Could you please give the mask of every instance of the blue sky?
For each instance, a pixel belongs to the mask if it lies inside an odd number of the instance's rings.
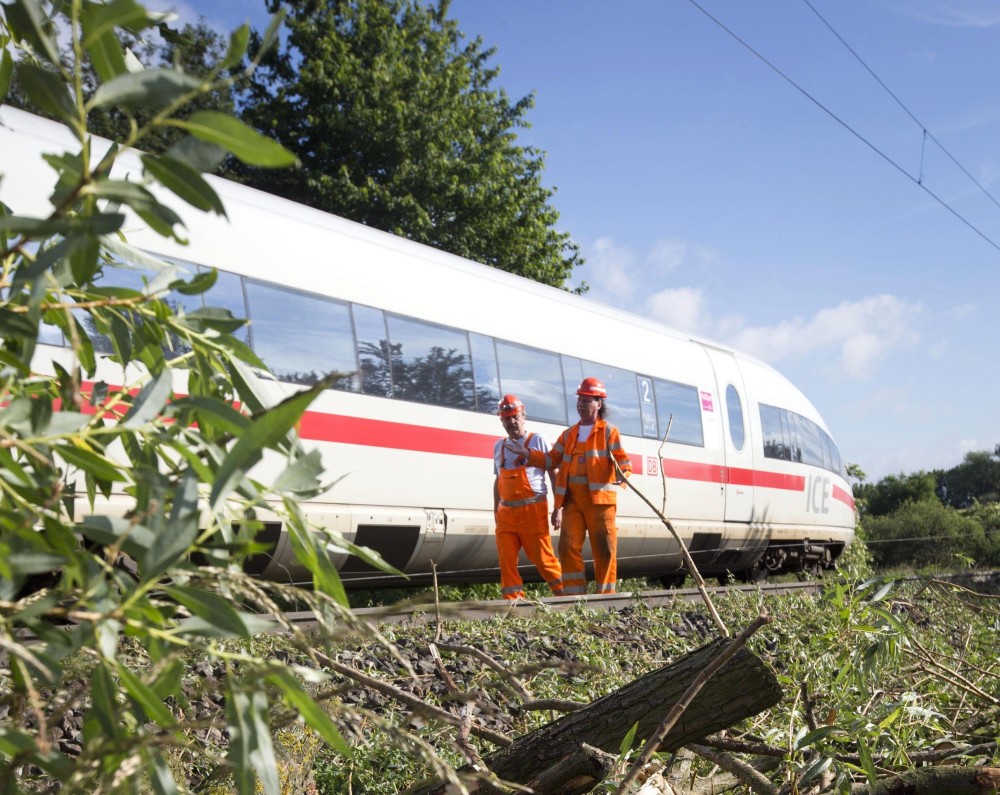
[[[556,191],[552,202],[588,262],[577,274],[591,286],[589,296],[734,346],[772,363],[807,394],[824,417],[846,461],[860,465],[869,478],[956,466],[968,450],[992,450],[1000,441],[1000,366],[996,363],[1000,326],[1000,5],[993,0],[697,0],[633,0],[615,4],[593,0],[453,0],[450,13],[465,34],[497,48],[498,82],[513,99],[536,94],[521,141],[546,152],[545,184]],[[196,7],[210,22],[228,29],[244,21],[262,25],[263,1],[204,0]],[[188,19],[192,6],[157,2]]]

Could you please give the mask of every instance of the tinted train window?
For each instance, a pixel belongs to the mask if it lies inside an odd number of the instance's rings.
[[[666,435],[669,421],[670,427],[668,442],[698,446],[704,446],[704,440],[700,402],[698,392],[695,387],[674,382],[654,379],[654,391],[659,424],[657,436],[661,439]]]
[[[844,475],[843,463],[838,448],[829,435],[814,422],[794,412],[762,404],[759,408],[764,439],[764,456],[770,458],[776,458],[811,464]]]
[[[605,384],[608,394],[608,422],[618,427],[620,433],[636,436],[642,436],[642,428],[638,390],[635,373],[617,368],[585,361],[583,365],[585,377],[597,377]]]
[[[352,305],[357,345],[357,358],[360,375],[360,389],[364,394],[388,398],[393,396],[393,392],[390,359],[393,355],[398,355],[398,345],[390,348],[390,344],[384,314],[381,310],[359,305]]]
[[[139,268],[126,264],[116,266],[105,265],[95,286],[102,289],[119,288],[149,295],[154,295],[175,310],[180,308],[191,309],[197,308],[196,301],[200,302],[200,296],[185,296],[179,293],[166,291],[166,285],[179,278],[190,280],[195,273],[195,266],[173,265],[160,271]],[[110,337],[98,330],[92,316],[86,313],[75,312],[90,338],[97,353],[110,354],[115,351]],[[161,346],[167,358],[178,357],[191,349],[180,337],[170,334],[167,342]],[[103,313],[107,317],[117,316],[123,322],[141,322],[141,318],[125,307],[107,308]]]
[[[246,307],[243,289],[242,279],[238,276],[229,272],[217,271],[217,278],[215,284],[204,294],[195,298],[202,298],[202,305],[227,309],[235,318],[245,318],[249,316]],[[238,339],[249,344],[251,332],[249,324],[237,329],[233,334]],[[204,272],[204,268],[199,267],[199,272]]]
[[[524,401],[527,418],[567,425],[567,418],[559,356],[552,353],[499,341],[496,346],[500,375],[500,390],[502,394],[513,393]]]
[[[280,380],[310,386],[329,374],[340,374],[336,389],[352,389],[356,366],[349,310],[346,304],[247,279],[245,284],[249,315],[252,324],[254,350],[271,372]]]
[[[561,357],[566,410],[569,419],[573,424],[578,420],[577,407],[577,398],[576,391],[584,379],[582,362],[578,358],[562,355]]]
[[[824,461],[820,429],[811,421],[801,415],[793,414],[798,432],[798,437],[801,447],[801,459],[802,463],[820,467],[824,467]]]
[[[782,411],[774,407],[760,404],[760,413],[765,457],[792,461],[792,451],[790,440],[786,437],[782,420]]]
[[[729,432],[732,443],[737,451],[742,450],[745,442],[745,432],[742,408],[739,394],[734,386],[730,384],[726,390],[726,406],[729,423]]]
[[[390,315],[388,319],[389,337],[393,348],[392,365],[393,396],[404,400],[465,409],[475,409],[475,403],[468,337],[464,332]]]
[[[472,352],[473,374],[475,385],[476,411],[486,413],[496,413],[500,397],[498,368],[493,338],[480,334],[470,333],[470,343]]]
[[[650,378],[642,376],[637,376],[637,383],[639,394],[642,431],[644,436],[658,439],[658,431],[653,384]]]

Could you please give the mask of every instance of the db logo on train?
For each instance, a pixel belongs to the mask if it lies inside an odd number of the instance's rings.
[[[655,476],[659,474],[659,460],[655,457],[646,457],[646,474]]]

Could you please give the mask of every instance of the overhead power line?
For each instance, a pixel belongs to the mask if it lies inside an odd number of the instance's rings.
[[[830,31],[893,99],[906,114],[921,128],[924,138],[928,138],[936,144],[939,148],[969,179],[995,205],[1000,209],[1000,203],[957,159],[926,127],[876,74],[860,56],[844,39],[808,0],[802,0]]]
[[[1000,251],[1000,245],[940,197],[928,188],[921,175],[914,177],[910,172],[821,102],[789,76],[695,0],[687,0],[698,10],[830,117],[928,194],[932,198],[995,249]],[[993,203],[1000,207],[1000,203],[986,190],[916,118],[847,44],[808,2],[804,0],[823,22],[913,120],[921,129],[925,138],[932,140],[973,183],[990,198]]]

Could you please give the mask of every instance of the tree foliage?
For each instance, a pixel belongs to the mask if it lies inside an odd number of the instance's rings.
[[[563,286],[581,260],[577,245],[554,228],[559,216],[550,203],[553,193],[541,185],[544,153],[517,143],[516,130],[527,127],[526,114],[534,104],[532,95],[513,102],[493,84],[500,70],[488,64],[496,51],[484,48],[480,38],[465,42],[456,22],[447,18],[448,2],[423,3],[412,0],[271,0],[271,8],[285,7],[287,32],[282,49],[264,60],[243,100],[243,119],[296,153],[304,167],[275,174],[245,168],[242,179],[258,188],[471,259],[555,286]]]
[[[956,565],[956,556],[983,547],[985,542],[984,531],[980,523],[933,499],[920,501],[909,501],[887,514],[870,517],[864,522],[876,565],[880,567],[914,566],[919,567],[930,566],[947,567]]]
[[[346,598],[329,554],[366,552],[308,525],[297,501],[325,490],[317,452],[304,449],[294,429],[299,417],[326,382],[295,392],[276,404],[268,403],[253,370],[264,366],[234,334],[244,321],[217,307],[184,311],[165,299],[170,291],[199,296],[214,284],[215,272],[186,276],[175,266],[131,247],[123,231],[141,220],[152,231],[181,242],[184,222],[170,201],[223,215],[226,210],[202,170],[221,151],[257,167],[290,165],[295,156],[229,116],[203,110],[182,116],[187,103],[231,89],[229,71],[243,60],[250,32],[245,26],[232,34],[227,51],[204,76],[165,66],[144,69],[120,47],[123,29],[136,36],[156,25],[158,18],[133,1],[58,3],[16,0],[0,7],[0,99],[13,83],[30,103],[66,126],[72,146],[44,157],[52,169],[51,209],[43,218],[20,213],[13,190],[0,211],[0,792],[178,792],[177,773],[190,765],[194,727],[185,720],[189,696],[181,684],[193,656],[206,660],[220,672],[216,686],[225,703],[226,757],[210,761],[243,793],[278,793],[271,733],[272,706],[278,701],[339,753],[351,753],[330,713],[313,701],[296,669],[238,646],[266,626],[260,613],[277,614],[280,600],[307,604],[328,631],[343,621]],[[277,511],[299,560],[313,575],[311,592],[252,580],[242,571],[246,557],[268,551],[256,540],[260,508]],[[138,290],[104,286],[103,274],[138,261],[157,269],[154,278]],[[69,748],[53,741],[54,727],[65,715],[83,713],[78,743]],[[161,154],[123,155],[124,146],[141,147],[168,127],[182,135]],[[90,120],[123,118],[120,141],[109,145],[91,136]],[[72,46],[64,54],[57,47],[57,15],[66,9]],[[61,350],[40,347],[42,324],[66,340]],[[121,178],[115,163],[127,155],[131,180]],[[263,481],[259,464],[266,459],[273,477]],[[277,19],[262,44],[276,36]]]
[[[150,68],[170,69],[178,73],[205,80],[212,88],[191,98],[173,112],[173,118],[184,119],[200,111],[214,111],[228,115],[235,115],[234,84],[228,80],[213,80],[214,76],[237,74],[239,66],[234,64],[221,70],[216,67],[225,57],[228,47],[226,39],[203,22],[195,25],[187,24],[179,31],[172,30],[164,21],[152,22],[143,27],[118,28],[114,34],[126,62]],[[187,134],[180,126],[152,123],[162,107],[153,105],[133,107],[94,103],[89,109],[87,123],[92,134],[119,141],[128,139],[138,127],[143,129],[142,146],[144,151],[155,154],[163,154],[172,146],[184,140]],[[4,100],[7,104],[50,118],[59,118],[32,101],[16,81]],[[102,83],[93,63],[89,58],[81,64],[81,88],[85,101],[89,101]],[[211,160],[201,164],[206,171],[214,171],[218,160],[226,153],[221,149],[208,150],[203,147],[200,151],[211,156]],[[73,55],[64,44],[61,55],[64,61]]]
[[[962,463],[946,471],[940,470],[935,472],[937,494],[941,501],[956,508],[968,508],[975,502],[1000,502],[1000,445],[992,453],[987,451],[973,451],[967,452]]]
[[[864,501],[866,515],[873,517],[889,514],[897,510],[907,503],[939,502],[935,493],[936,481],[933,473],[919,472],[908,475],[890,475],[874,484],[861,484],[856,492]]]

